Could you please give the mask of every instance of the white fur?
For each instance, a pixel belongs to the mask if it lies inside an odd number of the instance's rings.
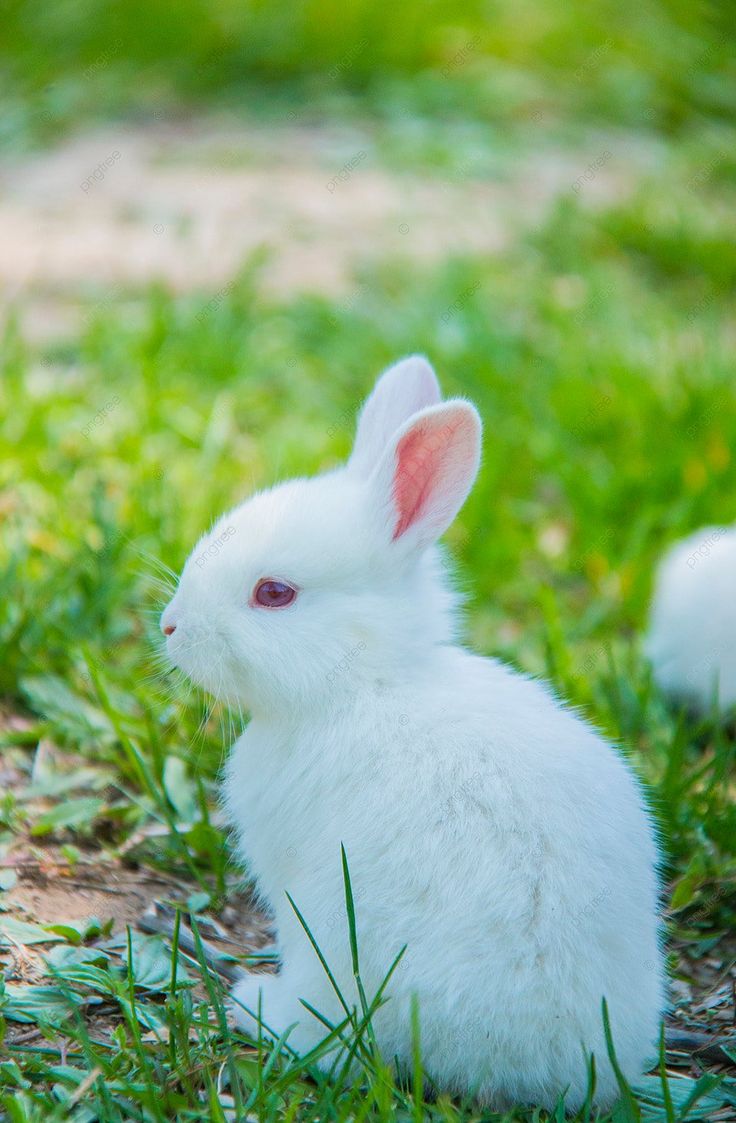
[[[301,1004],[302,997],[337,1024],[343,1012],[286,897],[289,892],[304,915],[349,1003],[358,1005],[350,956],[339,845],[346,847],[355,898],[361,969],[370,1000],[402,946],[407,949],[374,1022],[383,1057],[411,1065],[410,1001],[418,996],[424,1064],[433,1082],[448,1090],[474,1093],[495,1107],[527,1102],[551,1106],[565,1089],[572,1109],[586,1096],[588,1052],[596,1053],[598,1105],[613,1102],[618,1093],[604,1043],[600,1002],[606,996],[620,1066],[635,1081],[655,1052],[665,987],[658,922],[657,845],[639,785],[621,755],[543,685],[456,645],[457,602],[434,541],[461,506],[478,466],[480,427],[475,409],[463,400],[439,404],[424,360],[409,359],[384,374],[364,412],[366,442],[348,468],[260,493],[223,518],[193,551],[161,623],[177,625],[167,644],[171,658],[197,682],[251,709],[251,722],[232,750],[225,781],[226,802],[249,871],[275,914],[284,964],[279,976],[247,975],[233,994],[277,1034],[296,1023],[289,1042],[303,1052],[322,1038],[326,1030]],[[249,592],[261,577],[286,578],[301,589],[292,607],[276,610],[249,607]],[[391,477],[398,472],[409,486],[418,480],[419,514],[395,540],[400,492]],[[221,546],[197,566],[209,543]]]
[[[716,704],[723,712],[736,704],[736,528],[704,527],[673,546],[664,557],[657,575],[645,650],[652,664],[655,681],[667,695],[701,713],[710,712]]]

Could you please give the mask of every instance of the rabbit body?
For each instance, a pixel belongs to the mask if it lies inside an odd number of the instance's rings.
[[[244,861],[275,916],[284,965],[279,975],[247,974],[234,989],[236,1015],[254,1033],[253,1012],[274,1036],[291,1028],[290,1045],[305,1054],[328,1032],[301,1000],[337,1025],[345,1013],[286,895],[291,895],[320,948],[349,1007],[360,1007],[351,958],[340,847],[345,846],[355,905],[361,976],[370,1003],[402,948],[406,949],[387,985],[373,1024],[382,1055],[412,1069],[411,1001],[418,999],[423,1064],[436,1085],[498,1107],[521,1102],[552,1106],[565,1090],[569,1109],[586,1098],[589,1053],[596,1055],[596,1104],[611,1104],[618,1090],[603,1038],[602,999],[607,1001],[618,1063],[632,1081],[655,1055],[664,984],[658,920],[657,844],[641,789],[623,758],[546,687],[457,645],[457,605],[436,540],[458,511],[477,471],[481,428],[474,408],[462,400],[440,403],[435,379],[425,362],[413,358],[386,373],[362,412],[355,449],[347,468],[262,492],[221,520],[193,553],[162,621],[172,659],[196,681],[232,701],[247,703],[253,718],[233,749],[225,775],[225,800]],[[258,578],[276,574],[284,608],[260,607]]]
[[[411,1063],[410,995],[419,998],[422,1051],[428,1073],[441,1087],[474,1092],[497,1107],[525,1101],[550,1105],[567,1086],[569,1107],[581,1104],[587,1088],[586,1051],[596,1053],[599,1103],[616,1099],[616,1085],[604,1044],[600,999],[607,998],[619,1064],[633,1081],[655,1051],[663,995],[657,927],[656,851],[639,790],[623,760],[541,686],[493,662],[449,647],[413,670],[400,685],[368,691],[294,735],[293,721],[253,723],[235,746],[225,782],[229,810],[260,892],[273,907],[285,966],[279,977],[251,976],[235,992],[254,1011],[263,983],[262,1018],[277,1033],[298,1021],[291,1043],[304,1052],[326,1032],[298,1001],[304,998],[337,1025],[343,1015],[327,977],[284,893],[290,891],[350,1004],[355,1002],[339,844],[345,844],[354,896],[361,969],[369,999],[376,993],[395,956],[407,945],[374,1023],[383,1055]]]
[[[700,713],[707,713],[716,703],[720,710],[732,709],[736,701],[736,528],[715,526],[702,528],[673,546],[664,557],[657,574],[645,650],[652,664],[654,679],[666,695]]]

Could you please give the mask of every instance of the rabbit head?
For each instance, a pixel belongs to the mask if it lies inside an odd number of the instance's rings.
[[[198,542],[184,567],[176,592],[160,618],[169,658],[195,682],[227,700],[274,713],[323,703],[325,694],[354,690],[364,681],[383,681],[424,657],[431,645],[451,639],[456,598],[443,581],[443,568],[435,544],[460,509],[476,476],[480,454],[481,423],[476,409],[464,399],[441,401],[439,385],[427,361],[412,356],[384,372],[361,410],[353,452],[346,466],[311,479],[294,479],[258,493],[226,515]]]

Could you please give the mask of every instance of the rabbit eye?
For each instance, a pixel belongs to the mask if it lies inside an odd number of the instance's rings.
[[[263,579],[255,587],[252,599],[252,603],[265,607],[274,608],[286,607],[292,603],[296,596],[296,589],[287,583],[272,579]]]

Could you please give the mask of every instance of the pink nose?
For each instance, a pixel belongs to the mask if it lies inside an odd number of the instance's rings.
[[[163,634],[166,636],[172,635],[176,630],[176,626],[171,624],[162,627]]]

